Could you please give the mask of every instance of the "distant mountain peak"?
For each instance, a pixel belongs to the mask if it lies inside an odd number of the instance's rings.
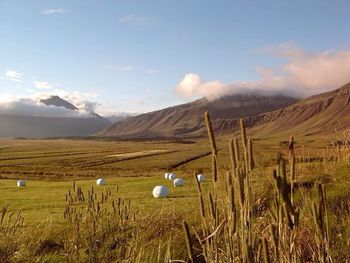
[[[70,110],[79,111],[79,109],[75,106],[69,102],[56,95],[53,95],[48,98],[44,99],[41,99],[40,102],[46,104],[44,105],[50,106],[63,107]],[[87,112],[92,116],[98,118],[104,118],[101,116],[93,110],[91,110]]]
[[[92,110],[82,110],[58,96],[51,96],[40,100],[41,104],[37,104],[37,100],[27,100],[11,103],[12,107],[9,107],[10,110],[0,110],[0,138],[15,137],[37,138],[52,137],[87,136],[95,133],[109,126],[112,123],[107,119],[100,116]]]
[[[55,96],[50,96],[50,97],[45,99],[41,99],[40,102],[48,106],[52,106],[63,107],[70,110],[80,110],[72,104],[67,101],[63,99],[58,96],[54,95]]]

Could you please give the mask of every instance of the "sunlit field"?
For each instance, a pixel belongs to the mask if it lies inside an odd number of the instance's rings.
[[[167,209],[170,211],[175,211],[180,213],[192,211],[197,207],[197,198],[194,178],[187,178],[185,186],[176,188],[172,186],[172,181],[163,179],[162,175],[151,177],[128,177],[118,178],[106,177],[106,186],[96,186],[96,180],[79,180],[75,183],[85,191],[89,191],[93,187],[99,196],[103,190],[110,190],[127,199],[130,199],[133,207],[144,214],[150,213],[157,209]],[[26,187],[18,188],[15,181],[10,179],[6,180],[2,179],[0,182],[1,200],[2,205],[9,204],[9,211],[21,211],[25,219],[25,223],[30,226],[49,220],[57,228],[63,227],[66,223],[64,219],[63,214],[66,202],[65,196],[72,187],[72,182],[64,181],[51,181],[27,180]],[[163,200],[154,199],[152,195],[152,190],[155,185],[167,185],[171,192],[171,197]],[[206,185],[211,183],[209,182],[203,184]]]
[[[18,240],[3,247],[5,254],[4,259],[22,260],[24,256],[33,260],[65,261],[85,261],[91,259],[91,253],[97,253],[98,261],[110,259],[129,258],[127,262],[154,262],[158,258],[185,260],[189,258],[198,263],[205,258],[209,263],[216,252],[220,258],[225,255],[214,251],[212,245],[203,247],[196,240],[200,234],[206,241],[215,238],[217,243],[225,233],[222,223],[230,227],[231,217],[225,212],[230,202],[226,194],[233,181],[233,196],[237,197],[237,209],[258,209],[253,222],[258,225],[245,234],[258,241],[254,244],[262,249],[257,234],[268,221],[272,226],[275,219],[269,217],[268,205],[278,191],[272,171],[282,169],[277,164],[278,158],[289,158],[288,141],[277,138],[261,138],[251,133],[253,146],[254,169],[249,173],[250,182],[243,194],[252,197],[250,207],[239,203],[239,184],[233,178],[227,181],[232,175],[232,162],[229,145],[230,137],[219,137],[215,140],[217,149],[217,183],[213,182],[212,171],[212,148],[207,140],[132,142],[134,141],[78,140],[59,139],[53,140],[1,140],[0,159],[0,189],[1,193],[0,202],[3,208],[2,230],[6,239]],[[322,184],[327,192],[327,228],[330,234],[327,238],[328,249],[322,251],[327,254],[332,253],[333,258],[344,260],[350,255],[341,248],[349,244],[349,152],[345,146],[334,146],[338,135],[294,140],[295,161],[294,196],[295,207],[299,207],[303,225],[297,227],[296,246],[303,246],[303,242],[315,242],[313,247],[300,249],[285,254],[289,245],[284,240],[279,251],[271,252],[271,258],[285,256],[290,253],[314,260],[320,257],[317,247],[325,249],[319,242],[319,234],[312,224],[311,206],[317,196],[317,185]],[[103,247],[101,254],[97,248],[100,241],[91,241],[91,233],[98,232],[108,245],[111,240],[123,240],[119,248]],[[152,188],[157,185],[164,185],[169,188],[170,196],[164,199],[155,199],[152,195]],[[174,172],[177,176],[185,179],[184,187],[174,187],[172,181],[164,178],[164,172]],[[199,172],[205,175],[206,181],[198,186],[194,175]],[[239,146],[239,163],[245,159],[244,147]],[[21,188],[16,185],[16,179],[26,179],[26,186]],[[99,187],[95,181],[99,178],[104,178],[107,184]],[[185,244],[189,236],[193,251],[187,250]],[[190,226],[188,237],[184,231],[182,222]],[[29,241],[21,236],[29,233],[35,237]],[[249,257],[244,250],[234,257]],[[34,254],[27,250],[33,246],[37,247]],[[245,224],[242,218],[233,225]],[[83,242],[81,250],[73,247]],[[16,229],[10,235],[5,229]],[[107,225],[100,230],[96,224]],[[267,235],[264,242],[272,242]],[[104,237],[104,233],[109,233],[110,238]],[[96,205],[101,208],[90,211]],[[18,250],[22,251],[20,255],[16,254]],[[214,246],[221,246],[221,241]],[[223,216],[224,222],[218,219]],[[240,142],[240,134],[236,136]]]

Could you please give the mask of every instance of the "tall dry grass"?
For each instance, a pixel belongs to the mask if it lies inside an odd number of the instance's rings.
[[[238,146],[238,139],[232,139],[229,143],[231,170],[225,175],[217,176],[217,157],[215,149],[215,139],[210,121],[209,113],[205,114],[209,138],[213,153],[213,186],[207,195],[203,194],[198,182],[199,210],[201,217],[197,225],[190,228],[184,221],[184,236],[186,240],[188,255],[188,262],[327,262],[333,262],[330,246],[330,233],[326,192],[325,185],[315,182],[312,191],[317,192],[318,197],[314,198],[305,194],[296,194],[303,191],[295,188],[298,184],[296,170],[296,158],[294,148],[294,138],[290,137],[287,158],[278,154],[276,166],[271,175],[275,186],[270,190],[272,198],[261,199],[254,194],[253,183],[261,175],[255,174],[252,138],[248,138],[243,120],[240,121],[241,143],[240,150]]]

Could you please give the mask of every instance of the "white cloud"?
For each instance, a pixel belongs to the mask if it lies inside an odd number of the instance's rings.
[[[7,100],[2,99],[0,102],[0,111],[2,115],[24,116],[45,117],[55,117],[82,118],[91,117],[88,112],[84,111],[75,111],[67,109],[63,107],[52,106],[48,106],[40,102],[40,100],[31,98],[26,98],[8,97]]]
[[[8,80],[17,82],[21,82],[22,80],[22,74],[19,73],[13,70],[6,70],[4,76],[6,77],[1,77],[2,80]]]
[[[53,90],[50,90],[50,92],[37,93],[32,95],[31,98],[35,99],[36,100],[53,96],[58,96],[65,100],[66,100],[75,106],[81,111],[86,112],[91,112],[95,110],[95,109],[98,105],[98,103],[90,101],[89,99],[98,96],[98,94],[94,93],[82,93],[78,91],[68,91],[63,89],[59,89],[57,88]]]
[[[7,114],[27,116],[47,116],[76,117],[82,117],[87,116],[91,117],[90,113],[95,111],[96,108],[99,104],[90,100],[99,97],[97,93],[90,92],[68,91],[60,88],[61,84],[54,84],[44,81],[38,81],[35,77],[30,77],[30,80],[36,89],[20,87],[22,91],[24,90],[29,93],[31,93],[31,95],[24,97],[11,95],[1,94],[0,99],[0,114]],[[57,107],[43,105],[39,100],[51,97],[52,96],[57,96],[69,102],[79,109],[79,110],[75,112],[67,111],[67,109],[62,109],[62,107]],[[0,75],[0,79],[9,80],[16,80],[21,81],[23,75],[13,70],[7,70],[2,78]],[[46,108],[50,107],[50,109]]]
[[[22,78],[22,74],[19,73],[15,71],[11,70],[7,70],[5,73],[5,76],[11,78],[17,79],[21,79]]]
[[[143,17],[132,14],[125,16],[119,19],[120,22],[130,24],[132,25],[143,26],[150,24],[152,22],[151,19],[150,19]]]
[[[71,92],[61,89],[56,89],[48,93],[36,93],[32,95],[27,97],[23,97],[11,95],[2,95],[0,98],[0,111],[2,115],[29,116],[54,117],[84,118],[92,117],[91,112],[95,111],[95,109],[98,105],[97,103],[88,100],[86,94],[82,94],[76,91]],[[40,101],[48,98],[52,96],[58,96],[63,99],[69,102],[78,108],[78,110],[70,110],[63,107],[51,106],[47,106]]]
[[[63,9],[61,8],[58,8],[54,9],[50,9],[42,11],[43,14],[47,15],[59,13],[62,13],[67,12]]]
[[[180,96],[187,97],[205,96],[206,97],[219,96],[224,95],[228,91],[229,85],[222,83],[219,81],[211,81],[205,82],[201,80],[200,76],[194,73],[188,73],[184,77],[176,87],[176,91]]]
[[[32,82],[37,89],[53,89],[57,87],[55,84],[51,84],[45,81],[32,81]]]
[[[224,83],[218,80],[210,81],[203,81],[200,76],[194,73],[186,74],[176,87],[175,90],[180,96],[189,98],[203,96],[210,98],[230,94],[246,92],[280,93],[298,96],[300,97],[307,96],[335,89],[350,81],[350,51],[327,51],[320,53],[313,53],[304,51],[290,44],[286,44],[276,47],[270,47],[261,51],[287,59],[287,63],[276,69],[258,66],[256,68],[257,73],[261,77],[257,80],[228,83]]]

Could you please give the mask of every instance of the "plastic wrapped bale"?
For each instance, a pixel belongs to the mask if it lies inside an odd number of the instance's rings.
[[[97,178],[96,184],[101,186],[106,184],[105,179],[101,178],[99,178],[98,180]]]
[[[167,187],[165,186],[159,185],[161,186],[155,186],[153,189],[153,193],[152,191],[154,198],[165,198],[169,196],[169,191]]]
[[[17,183],[17,187],[25,187],[26,185],[26,181],[24,180],[18,180]]]
[[[202,174],[198,174],[197,176],[197,180],[200,182],[204,182],[205,180],[205,176]]]
[[[174,180],[173,183],[174,187],[179,187],[184,185],[184,179],[182,178],[178,178]]]
[[[168,179],[173,181],[174,180],[176,179],[176,174],[172,173],[168,175]]]
[[[167,179],[169,178],[170,173],[165,173],[164,178]]]

